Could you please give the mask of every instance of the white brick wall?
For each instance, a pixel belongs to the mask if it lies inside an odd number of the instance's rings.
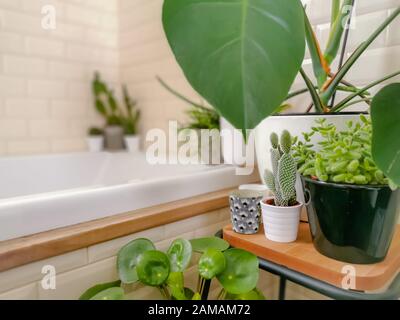
[[[155,126],[166,130],[168,120],[186,121],[184,111],[187,105],[166,92],[154,78],[159,75],[180,92],[198,101],[202,100],[188,84],[174,58],[165,38],[161,22],[162,0],[0,0],[0,116],[2,127],[0,131],[0,154],[23,154],[37,152],[79,151],[85,148],[84,140],[87,127],[103,123],[93,109],[90,88],[90,82],[94,70],[98,69],[109,82],[116,86],[123,82],[127,83],[132,95],[139,101],[143,114],[140,130],[144,133]],[[400,68],[400,19],[396,20],[373,44],[346,79],[358,85],[362,85]],[[348,48],[350,52],[380,24],[394,7],[400,5],[400,0],[358,0],[357,10],[356,29],[351,32]],[[328,0],[311,0],[308,11],[322,45],[326,45],[329,29],[329,9]],[[53,4],[57,11],[57,30],[46,31],[41,28],[41,7],[45,4]],[[298,111],[304,110],[311,100],[306,94],[291,101]],[[299,76],[294,83],[294,88],[304,87],[303,80]],[[304,69],[311,74],[311,65],[305,60]],[[39,128],[46,124],[48,128]]]
[[[118,0],[0,0],[0,155],[64,152],[85,150],[86,131],[89,126],[102,124],[102,120],[93,110],[90,82],[94,71],[98,70],[114,85],[119,84],[119,73]],[[41,26],[41,6],[51,4],[56,8],[57,20],[57,30],[44,30]]]

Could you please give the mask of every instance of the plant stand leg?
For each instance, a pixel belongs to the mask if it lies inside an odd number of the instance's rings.
[[[208,300],[209,292],[210,288],[211,280],[206,280],[204,286],[204,288],[202,296],[202,300]]]
[[[279,292],[279,300],[285,300],[286,288],[286,278],[282,276],[280,277]]]

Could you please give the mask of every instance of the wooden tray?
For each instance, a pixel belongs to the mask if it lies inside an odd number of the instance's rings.
[[[354,267],[356,272],[356,287],[352,289],[363,291],[375,291],[381,289],[391,281],[397,274],[400,270],[400,226],[398,226],[387,257],[383,262],[371,265],[353,265],[328,258],[320,254],[313,246],[308,223],[301,223],[300,226],[298,239],[295,243],[284,244],[273,242],[265,238],[263,228],[255,235],[243,235],[235,233],[230,226],[225,227],[223,231],[223,237],[227,241],[234,247],[244,249],[253,253],[259,257],[272,262],[279,264],[296,271],[339,287],[342,287],[342,283],[348,272],[342,273],[343,268],[350,265]]]

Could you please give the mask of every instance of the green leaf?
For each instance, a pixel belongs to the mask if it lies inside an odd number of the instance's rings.
[[[192,299],[190,300],[196,301],[200,301],[201,299],[202,298],[200,293],[195,293],[192,297]]]
[[[330,36],[328,40],[327,47],[325,51],[325,59],[329,65],[336,57],[338,53],[343,35],[344,28],[347,24],[351,14],[351,10],[348,9],[352,7],[351,6],[353,0],[344,0],[341,8],[331,29]]]
[[[226,267],[224,271],[216,277],[227,292],[233,294],[244,294],[254,289],[257,284],[259,276],[259,263],[257,257],[252,253],[239,249],[228,249],[224,254],[226,261]]]
[[[331,0],[331,31],[336,20],[340,12],[340,0]]]
[[[80,297],[79,300],[89,300],[96,295],[101,292],[107,289],[115,287],[119,287],[121,285],[121,281],[119,280],[114,282],[99,284],[94,286],[85,291]]]
[[[195,90],[205,98],[223,116],[238,129],[252,129],[266,117],[272,114],[283,102],[297,74],[303,60],[305,51],[304,24],[304,13],[300,0],[217,0],[165,0],[163,8],[163,24],[166,35],[173,52],[186,77]]]
[[[205,238],[202,238],[189,240],[191,241],[193,251],[199,252],[200,253],[204,253],[207,249],[212,248],[213,248],[222,252],[228,249],[230,245],[229,244],[229,243],[224,240],[220,238],[214,237],[209,237]]]
[[[171,245],[167,252],[170,261],[171,271],[174,272],[183,272],[187,268],[190,263],[192,255],[192,247],[191,243],[187,240],[183,239],[176,239]]]
[[[170,262],[167,255],[160,251],[153,250],[144,252],[140,257],[136,268],[137,270],[137,275],[139,279],[143,284],[154,287],[160,286],[164,284],[168,278],[170,271]]]
[[[322,87],[326,80],[329,72],[329,67],[321,51],[320,46],[310,22],[309,21],[307,15],[305,15],[305,29],[306,39],[312,61],[313,71],[318,83],[319,88],[323,88]]]
[[[393,73],[378,80],[373,82],[370,84],[360,89],[359,89],[352,94],[347,97],[340,102],[334,107],[331,110],[331,112],[339,112],[343,110],[347,106],[350,101],[364,93],[369,89],[383,82],[400,74],[400,71],[396,71],[398,72]]]
[[[125,245],[119,252],[117,259],[117,267],[121,281],[124,283],[129,284],[136,282],[138,279],[136,269],[139,259],[144,252],[152,250],[155,250],[155,246],[150,240],[146,239],[137,239]]]
[[[107,112],[106,108],[104,104],[100,99],[96,99],[95,103],[97,111],[102,115],[105,116],[107,116]]]
[[[373,129],[372,148],[372,155],[375,162],[379,169],[391,180],[397,185],[400,186],[400,116],[400,83],[395,83],[387,86],[380,90],[373,100],[371,108],[371,117]]]
[[[108,102],[110,106],[110,108],[114,114],[115,114],[118,109],[118,106],[116,100],[114,96],[114,93],[111,91],[109,91],[108,94]]]
[[[171,272],[168,277],[167,282],[168,288],[170,289],[172,297],[176,299],[177,300],[187,300],[187,297],[185,293],[184,282],[184,276],[182,272]]]
[[[208,248],[203,255],[199,258],[198,268],[200,276],[205,279],[210,280],[222,272],[226,268],[226,263],[224,254],[220,251],[212,248]]]
[[[300,69],[300,73],[304,80],[307,86],[313,101],[314,105],[319,113],[324,111],[324,108],[321,100],[314,86],[311,81],[306,74],[302,68]]]
[[[228,293],[225,298],[225,300],[248,300],[246,301],[253,300],[266,300],[266,299],[262,292],[255,288],[255,289],[249,292],[243,294],[239,294],[237,295]]]
[[[330,99],[335,91],[336,91],[337,87],[341,82],[351,68],[358,59],[365,51],[369,46],[386,28],[400,13],[400,7],[395,9],[391,15],[372,33],[370,37],[359,46],[353,53],[338,72],[333,78],[328,86],[324,92],[320,96],[323,103],[326,104]]]
[[[124,291],[122,288],[118,287],[113,287],[115,288],[110,288],[100,292],[91,298],[90,300],[123,300],[124,298]]]

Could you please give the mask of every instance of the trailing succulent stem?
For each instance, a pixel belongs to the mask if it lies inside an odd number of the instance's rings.
[[[265,181],[269,189],[274,195],[276,206],[291,206],[296,204],[296,191],[295,186],[297,169],[295,159],[291,156],[292,142],[292,138],[289,132],[286,130],[281,134],[280,142],[277,134],[273,133],[270,138],[272,147],[271,150],[272,172],[268,170],[265,171]]]

